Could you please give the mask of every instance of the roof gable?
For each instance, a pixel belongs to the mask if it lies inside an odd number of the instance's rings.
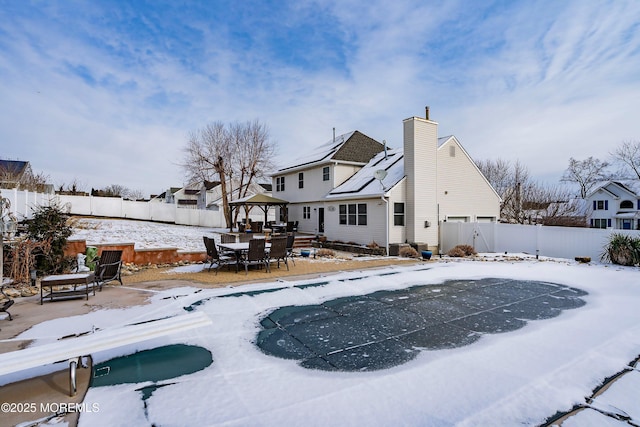
[[[446,146],[456,145],[462,153],[468,160],[485,182],[492,190],[498,198],[502,199],[496,190],[479,168],[468,153],[454,135],[451,135],[439,138],[438,139],[438,146],[437,150],[439,151]]]
[[[639,187],[633,182],[607,181],[594,188],[587,196],[587,198],[591,198],[595,194],[602,191],[607,193],[616,198],[622,198],[624,193],[631,197],[636,198],[640,197],[640,196],[636,187]]]
[[[382,151],[384,147],[381,143],[371,138],[356,130],[351,132],[340,135],[333,139],[317,147],[309,153],[297,158],[288,165],[283,167],[278,170],[279,173],[302,167],[306,167],[331,161],[339,161],[360,163],[365,164],[376,154]]]

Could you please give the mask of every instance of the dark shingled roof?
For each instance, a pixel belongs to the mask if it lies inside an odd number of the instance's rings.
[[[294,160],[288,165],[280,168],[278,172],[284,172],[291,169],[335,161],[355,162],[365,164],[378,153],[383,151],[384,147],[381,143],[365,135],[358,131],[354,131],[349,133],[341,135],[328,142],[317,147],[310,153],[308,153]]]
[[[356,130],[353,134],[332,157],[333,160],[351,161],[364,163],[368,162],[379,152],[383,151],[384,147],[381,143],[367,136]]]

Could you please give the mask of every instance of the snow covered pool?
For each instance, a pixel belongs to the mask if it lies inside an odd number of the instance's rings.
[[[98,403],[101,411],[81,414],[79,426],[145,425],[270,426],[293,425],[387,426],[392,425],[426,426],[539,425],[556,412],[570,409],[592,394],[593,389],[635,359],[640,351],[640,283],[637,269],[554,261],[523,262],[474,262],[430,263],[429,269],[401,267],[365,272],[350,272],[308,281],[280,281],[233,288],[203,290],[187,287],[158,292],[151,304],[123,310],[103,310],[76,317],[41,323],[20,336],[25,339],[82,332],[88,324],[104,330],[118,325],[184,313],[187,308],[207,314],[213,325],[93,355],[95,364],[141,351],[178,344],[205,348],[211,355],[212,363],[198,371],[171,378],[90,388],[84,400],[87,405]],[[286,307],[314,306],[341,310],[358,309],[348,303],[363,297],[372,304],[385,303],[385,296],[410,305],[407,289],[430,284],[425,290],[443,289],[447,280],[461,281],[456,286],[463,290],[465,281],[480,283],[486,278],[538,282],[550,287],[543,295],[566,294],[577,309],[554,310],[551,299],[542,305],[553,314],[498,333],[468,329],[480,338],[470,344],[415,352],[410,360],[372,371],[306,369],[298,359],[285,359],[267,354],[255,344],[262,330],[270,329],[264,320],[287,323],[277,310]],[[628,395],[639,388],[637,383],[622,390]],[[440,298],[423,298],[422,303]],[[429,348],[423,343],[415,348]]]

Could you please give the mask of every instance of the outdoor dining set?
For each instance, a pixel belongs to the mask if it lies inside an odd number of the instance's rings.
[[[257,235],[253,233],[240,233],[239,235],[231,234],[221,234],[219,244],[212,238],[205,236],[203,238],[207,253],[207,260],[210,264],[208,270],[214,267],[217,275],[218,270],[224,266],[230,267],[235,266],[237,273],[242,265],[247,275],[249,266],[255,265],[270,272],[272,263],[277,263],[277,269],[282,261],[289,271],[289,258],[295,264],[293,258],[293,246],[295,237],[293,233],[280,236],[272,236],[268,242],[265,235]]]

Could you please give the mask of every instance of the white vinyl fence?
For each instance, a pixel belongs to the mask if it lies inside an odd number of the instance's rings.
[[[32,218],[33,209],[38,206],[44,206],[56,203],[62,206],[68,205],[70,214],[77,215],[132,219],[172,223],[183,225],[199,226],[215,228],[226,228],[226,223],[222,211],[205,210],[179,207],[175,204],[156,202],[144,202],[124,200],[122,198],[108,197],[78,196],[37,193],[13,189],[0,189],[0,195],[8,199],[11,204],[11,211],[18,220]],[[264,221],[264,212],[258,208],[252,208],[250,215],[251,221]],[[269,219],[273,219],[274,213],[272,209]],[[240,217],[244,218],[244,210],[242,210]]]
[[[612,233],[620,233],[640,237],[640,232],[633,230],[604,229],[507,224],[497,223],[480,223],[444,222],[440,225],[440,235],[441,251],[445,253],[458,244],[467,244],[473,246],[477,252],[494,252],[498,253],[511,252],[561,258],[590,257],[594,261],[599,261]]]

